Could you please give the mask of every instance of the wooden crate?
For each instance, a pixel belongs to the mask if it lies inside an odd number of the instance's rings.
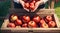
[[[49,15],[53,15],[56,23],[57,24],[57,28],[7,28],[7,24],[9,23],[9,15],[13,13],[19,14],[18,13],[20,14],[25,13],[30,15],[31,13],[25,12],[25,10],[21,9],[10,9],[10,11],[8,12],[10,12],[6,17],[4,20],[4,23],[2,24],[1,31],[3,33],[47,33],[45,32],[50,33],[56,33],[60,32],[60,26],[59,21],[56,14],[55,15],[55,10],[53,9],[41,9],[37,12],[35,12],[33,13],[32,14],[33,15],[35,13],[41,16],[41,17],[44,16]],[[23,12],[22,12],[22,11],[23,11]]]

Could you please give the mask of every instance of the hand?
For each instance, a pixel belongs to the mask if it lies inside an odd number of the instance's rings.
[[[22,4],[23,8],[27,11],[29,12],[29,9],[26,8],[23,2]]]
[[[29,12],[29,8],[28,10],[25,6],[25,2],[21,0],[20,1],[20,2],[24,9]]]
[[[41,0],[35,3],[35,5],[34,10],[31,10],[31,12],[33,12],[40,6],[38,5],[42,5],[40,4],[44,2]]]

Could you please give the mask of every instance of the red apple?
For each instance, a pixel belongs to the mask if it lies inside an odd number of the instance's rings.
[[[35,2],[37,1],[33,0],[32,3],[37,3]]]
[[[40,20],[41,25],[42,24],[46,22],[42,19],[43,20]]]
[[[15,28],[15,24],[14,23],[10,23],[6,26],[10,28]]]
[[[48,24],[44,23],[42,25],[41,23],[41,28],[48,28]]]
[[[11,15],[11,18],[10,19],[12,22],[18,19],[18,16],[16,15]]]
[[[37,2],[41,0],[35,0]]]
[[[29,8],[29,3],[25,3],[25,7],[28,8]]]
[[[28,25],[29,24],[25,23],[21,26],[23,27],[27,27]]]
[[[45,20],[47,24],[49,22],[46,18]]]
[[[30,21],[28,24],[28,27],[35,28],[37,27],[37,25],[34,21]]]
[[[18,19],[15,21],[16,26],[17,25],[22,25],[22,21]]]
[[[30,16],[25,16],[27,15],[23,16],[23,19],[22,19],[24,23],[28,23],[30,20]]]
[[[55,27],[56,25],[57,24],[53,21],[51,21],[48,23],[49,27]]]
[[[27,2],[31,2],[33,0],[22,0],[26,3]]]
[[[16,28],[21,28],[21,26],[16,26]]]
[[[33,10],[34,10],[35,6],[34,7],[34,3],[30,3],[30,9]]]
[[[34,16],[33,21],[36,21],[34,22],[39,23],[41,18],[39,17],[41,16]]]
[[[25,2],[27,2],[27,0],[22,0]]]
[[[52,16],[48,15],[50,16],[46,16],[46,18],[48,21],[52,21]]]

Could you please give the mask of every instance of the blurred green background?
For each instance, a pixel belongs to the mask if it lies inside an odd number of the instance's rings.
[[[9,0],[8,0],[4,2],[0,2],[0,17],[3,17],[7,15],[8,12],[9,14],[8,10],[11,6],[9,5],[11,5],[11,1]],[[55,7],[53,8],[57,11],[55,11],[59,19],[60,17],[60,2],[56,3],[55,2]],[[3,23],[3,19],[0,19],[0,28],[2,24]],[[46,6],[47,8],[47,3]]]
[[[6,16],[7,12],[8,14],[8,8],[9,10],[11,2],[12,1],[8,0],[3,2],[0,1],[0,18]],[[2,24],[3,23],[3,19],[0,19],[0,28]]]

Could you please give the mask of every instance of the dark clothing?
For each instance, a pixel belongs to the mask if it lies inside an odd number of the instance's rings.
[[[14,8],[23,8],[21,4],[14,2]],[[38,9],[41,9],[45,7],[45,4],[43,4],[39,6]]]
[[[39,6],[38,9],[41,9],[45,7],[45,4],[43,4]]]
[[[14,8],[23,8],[21,4],[14,2]]]

